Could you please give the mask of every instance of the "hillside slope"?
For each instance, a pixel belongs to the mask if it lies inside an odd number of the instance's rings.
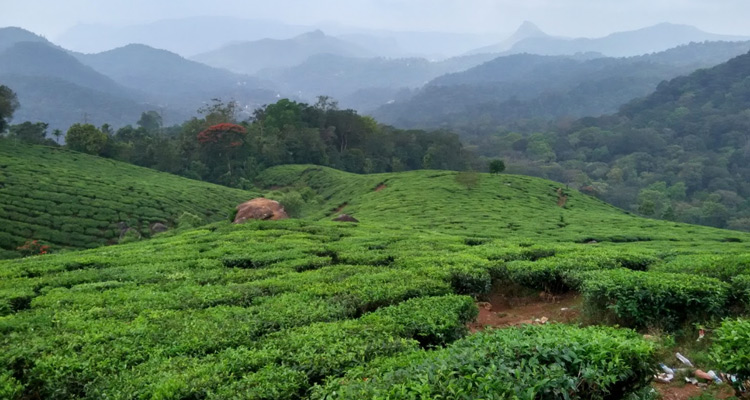
[[[17,257],[16,248],[28,240],[38,240],[51,245],[53,249],[68,248],[89,248],[117,242],[124,226],[136,229],[143,235],[150,236],[150,224],[160,222],[172,227],[183,212],[189,212],[207,220],[223,219],[235,205],[254,197],[252,193],[191,180],[127,164],[60,149],[17,144],[8,139],[0,141],[0,244],[0,256]]]
[[[458,129],[482,135],[497,131],[497,125],[508,125],[530,120],[547,120],[562,117],[596,116],[617,111],[620,106],[633,99],[651,94],[660,82],[707,67],[715,66],[750,50],[750,42],[717,42],[713,43],[695,43],[658,53],[628,58],[602,58],[590,57],[585,54],[574,57],[522,54],[500,57],[462,72],[445,75],[433,80],[409,99],[386,105],[372,113],[378,120],[401,127],[446,128]]]
[[[196,55],[192,59],[210,66],[227,69],[239,73],[254,74],[266,68],[279,68],[290,67],[301,63],[311,56],[321,54],[330,54],[348,57],[367,57],[373,55],[369,52],[352,43],[325,34],[318,30],[288,39],[281,40],[269,39],[231,44],[212,51]]]
[[[310,186],[320,197],[320,204],[309,203],[306,219],[235,224],[223,221],[195,230],[125,245],[0,262],[0,392],[10,400],[34,397],[53,399],[147,398],[268,399],[372,398],[350,394],[359,389],[336,390],[336,385],[368,385],[369,378],[392,368],[431,368],[433,358],[455,350],[463,355],[448,354],[437,374],[438,380],[469,380],[458,386],[467,398],[490,398],[472,391],[497,383],[507,393],[553,392],[560,381],[573,386],[566,393],[572,399],[602,398],[615,389],[621,399],[647,386],[656,365],[654,344],[629,330],[556,324],[528,328],[502,329],[461,340],[478,311],[471,296],[488,296],[493,279],[504,279],[536,290],[574,284],[573,278],[606,283],[608,277],[649,277],[637,292],[659,289],[655,314],[688,310],[704,320],[727,312],[729,286],[711,275],[726,270],[725,259],[747,260],[748,234],[636,218],[572,190],[564,207],[558,206],[557,183],[529,177],[480,175],[476,189],[457,184],[454,172],[430,171],[360,176],[317,167],[287,166],[267,170],[262,179],[270,186]],[[484,376],[452,372],[457,359],[483,365],[490,362],[500,366]],[[411,382],[415,373],[400,373],[402,378],[436,396],[443,386],[433,381]],[[359,224],[329,222],[336,208],[360,218]],[[614,303],[628,288],[618,284],[618,291],[584,299],[595,307],[594,298]],[[747,262],[734,262],[733,276],[750,272]],[[679,270],[689,265],[691,275],[672,275],[659,270]],[[584,368],[601,381],[593,384],[578,373]],[[514,363],[534,364],[533,369],[507,370]],[[601,353],[621,361],[601,363]],[[540,387],[541,378],[552,376],[556,379]],[[493,359],[503,354],[506,348],[513,359]],[[541,353],[554,361],[538,361]]]
[[[250,76],[232,73],[195,62],[165,50],[160,50],[144,45],[132,44],[123,47],[96,54],[75,54],[78,60],[114,80],[121,85],[145,93],[150,101],[165,107],[182,111],[186,118],[210,99],[215,98],[232,99],[252,109],[275,100],[276,92],[269,89],[271,84]]]

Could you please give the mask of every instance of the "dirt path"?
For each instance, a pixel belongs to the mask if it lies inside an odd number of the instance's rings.
[[[554,297],[534,295],[519,297],[506,296],[500,293],[493,293],[488,302],[478,303],[480,312],[476,322],[469,324],[470,332],[475,332],[485,329],[490,329],[536,323],[541,323],[545,317],[547,322],[572,322],[578,318],[581,300],[578,294],[568,294]]]

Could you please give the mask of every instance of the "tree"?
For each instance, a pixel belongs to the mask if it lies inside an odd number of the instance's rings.
[[[53,130],[52,134],[55,138],[55,142],[58,144],[60,144],[60,138],[61,138],[63,133],[62,132],[60,129],[57,129]]]
[[[8,87],[0,84],[0,133],[4,132],[8,126],[9,121],[11,120],[14,113],[19,106],[19,104],[16,93]]]
[[[106,145],[108,136],[93,125],[89,124],[74,124],[68,129],[66,136],[66,144],[70,149],[90,154],[98,155]]]
[[[489,172],[493,174],[499,174],[503,172],[506,168],[504,161],[500,159],[496,159],[489,162]]]
[[[25,123],[10,126],[10,136],[26,143],[35,144],[43,144],[47,141],[46,136],[48,125],[49,124],[41,122],[33,123],[26,121]]]
[[[162,117],[158,112],[154,111],[149,111],[147,112],[143,112],[137,124],[137,125],[145,130],[150,133],[154,133],[158,132],[161,128],[163,124]]]

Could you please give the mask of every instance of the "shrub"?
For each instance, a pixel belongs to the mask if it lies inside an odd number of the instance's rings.
[[[750,312],[750,275],[740,275],[735,277],[732,281],[732,290],[733,300],[737,302],[740,307],[744,307],[745,312]]]
[[[750,320],[746,319],[725,320],[719,328],[714,331],[713,345],[711,351],[712,358],[718,364],[722,371],[732,374],[736,374],[743,380],[750,379]]]
[[[605,271],[594,271],[584,274],[581,286],[585,304],[589,312],[611,317],[616,322],[624,326],[637,328],[654,327],[670,330],[678,329],[685,323],[705,320],[725,315],[731,289],[729,285],[715,279],[684,274],[678,274],[634,271],[623,269]]]
[[[21,246],[17,247],[17,251],[24,257],[29,256],[49,254],[50,250],[50,246],[41,243],[37,240],[28,240]]]
[[[504,161],[500,159],[495,159],[491,161],[490,161],[488,165],[489,169],[489,172],[493,174],[499,174],[505,171],[506,167]]]
[[[432,352],[416,352],[394,358],[378,360],[368,365],[351,370],[343,379],[330,379],[323,385],[313,390],[311,399],[408,399],[429,398],[462,399],[480,398],[485,399],[539,399],[543,398],[600,399],[624,398],[647,387],[653,373],[654,345],[632,331],[601,327],[580,328],[563,325],[545,325],[505,329],[480,333],[456,342],[445,349]]]
[[[188,212],[184,212],[177,218],[177,229],[192,229],[203,225],[203,219],[196,215]]]

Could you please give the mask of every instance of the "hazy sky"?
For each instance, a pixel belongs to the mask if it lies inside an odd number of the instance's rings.
[[[685,23],[716,33],[750,35],[750,1],[746,0],[262,0],[0,0],[0,26],[20,26],[52,39],[77,23],[128,24],[149,22],[161,19],[204,15],[272,19],[297,24],[310,25],[324,21],[333,21],[353,26],[399,30],[427,30],[457,32],[511,32],[525,19],[534,22],[548,33],[567,36],[602,36],[612,32],[633,29],[661,22]]]

